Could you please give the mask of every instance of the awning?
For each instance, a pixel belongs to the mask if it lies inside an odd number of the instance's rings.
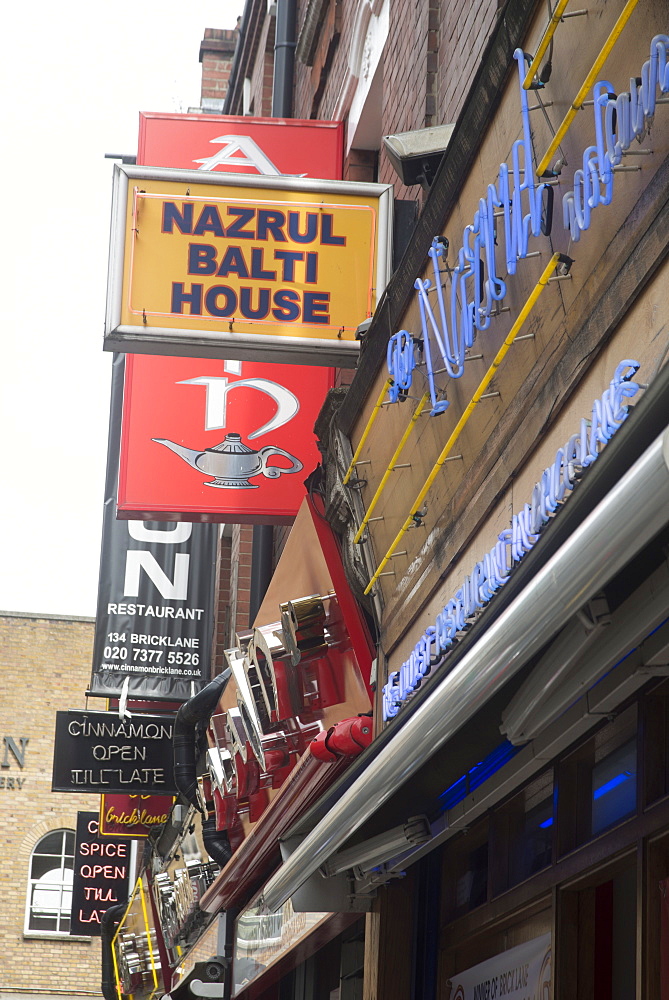
[[[339,797],[266,886],[261,901],[270,910],[276,909],[408,780],[415,775],[430,756],[456,733],[606,582],[612,579],[669,521],[669,436],[665,430],[629,469],[528,582],[477,641],[461,656],[452,671],[427,692],[409,718],[384,744],[359,777]]]

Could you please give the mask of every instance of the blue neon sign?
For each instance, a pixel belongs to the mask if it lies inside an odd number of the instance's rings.
[[[538,541],[542,528],[549,521],[571,493],[583,470],[595,462],[602,446],[608,442],[629,415],[628,402],[642,387],[633,380],[640,366],[636,360],[625,359],[618,364],[609,385],[600,398],[594,400],[590,420],[582,419],[578,433],[572,435],[556,453],[553,463],[545,469],[533,489],[530,499],[520,510],[513,514],[510,527],[501,532],[496,543],[473,568],[460,587],[436,617],[434,625],[428,626],[399,670],[391,673],[383,690],[383,722],[396,716],[402,705],[452,645],[458,635],[471,626],[481,610],[508,579],[511,570]]]
[[[518,67],[522,136],[512,147],[511,164],[501,163],[496,184],[489,184],[470,225],[465,227],[454,268],[443,268],[448,242],[444,237],[435,237],[427,254],[432,264],[433,279],[417,279],[415,283],[421,320],[420,337],[402,330],[389,339],[387,361],[389,373],[395,384],[389,390],[392,403],[404,398],[411,388],[413,369],[423,362],[432,404],[431,415],[442,414],[449,404],[435,384],[435,374],[442,371],[455,380],[463,375],[466,351],[473,346],[477,331],[488,330],[496,307],[506,296],[507,284],[497,271],[497,253],[503,253],[507,276],[515,275],[518,261],[528,257],[530,237],[550,234],[552,224],[553,188],[535,177],[528,96],[522,85],[528,57],[520,48],[513,53]],[[593,209],[613,201],[614,169],[635,138],[642,140],[650,130],[655,114],[658,93],[669,93],[669,36],[660,33],[651,40],[649,58],[644,64],[639,77],[630,79],[630,91],[616,95],[610,82],[602,80],[593,86],[595,143],[583,152],[583,166],[574,172],[573,187],[563,195],[563,225],[575,243],[590,226]],[[450,301],[445,297],[442,278],[447,273],[450,279]],[[436,307],[431,303],[427,293],[436,290]],[[435,370],[434,359],[439,356],[441,367]]]

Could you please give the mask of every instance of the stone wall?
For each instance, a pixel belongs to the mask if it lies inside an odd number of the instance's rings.
[[[0,840],[0,895],[3,917],[0,927],[0,997],[23,994],[100,996],[100,938],[84,938],[24,931],[27,891],[31,853],[38,841],[48,832],[65,828],[75,831],[77,810],[98,810],[100,796],[51,793],[51,779],[56,710],[85,707],[85,692],[90,679],[94,624],[91,619],[0,613]],[[22,757],[22,766],[7,741],[12,738]],[[92,708],[104,708],[103,702],[96,700]]]

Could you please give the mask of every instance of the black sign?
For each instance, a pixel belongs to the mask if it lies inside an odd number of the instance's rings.
[[[94,812],[78,812],[74,864],[70,934],[77,935],[99,936],[101,919],[107,908],[124,901],[127,897],[129,885],[130,849],[131,841],[127,839],[100,839],[98,831],[98,814]]]
[[[127,677],[129,697],[175,701],[185,701],[209,681],[213,638],[217,540],[217,526],[213,524],[116,520],[116,502],[123,393],[124,355],[114,356],[100,574],[90,694],[118,698]]]
[[[52,783],[52,791],[67,792],[121,793],[126,792],[176,794],[173,776],[173,762],[172,739],[174,718],[166,715],[142,715],[134,713],[130,719],[121,719],[117,713],[103,712],[61,711],[56,713],[56,726]]]

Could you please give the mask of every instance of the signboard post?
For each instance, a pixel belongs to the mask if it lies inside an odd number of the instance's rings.
[[[74,863],[70,935],[100,936],[101,917],[109,907],[126,900],[129,886],[130,849],[131,843],[129,839],[101,840],[99,836],[97,814],[93,812],[78,812]]]
[[[354,367],[358,352],[356,327],[372,314],[389,277],[392,186],[277,176],[259,176],[115,165],[114,174],[111,245],[104,349],[130,352]]]

